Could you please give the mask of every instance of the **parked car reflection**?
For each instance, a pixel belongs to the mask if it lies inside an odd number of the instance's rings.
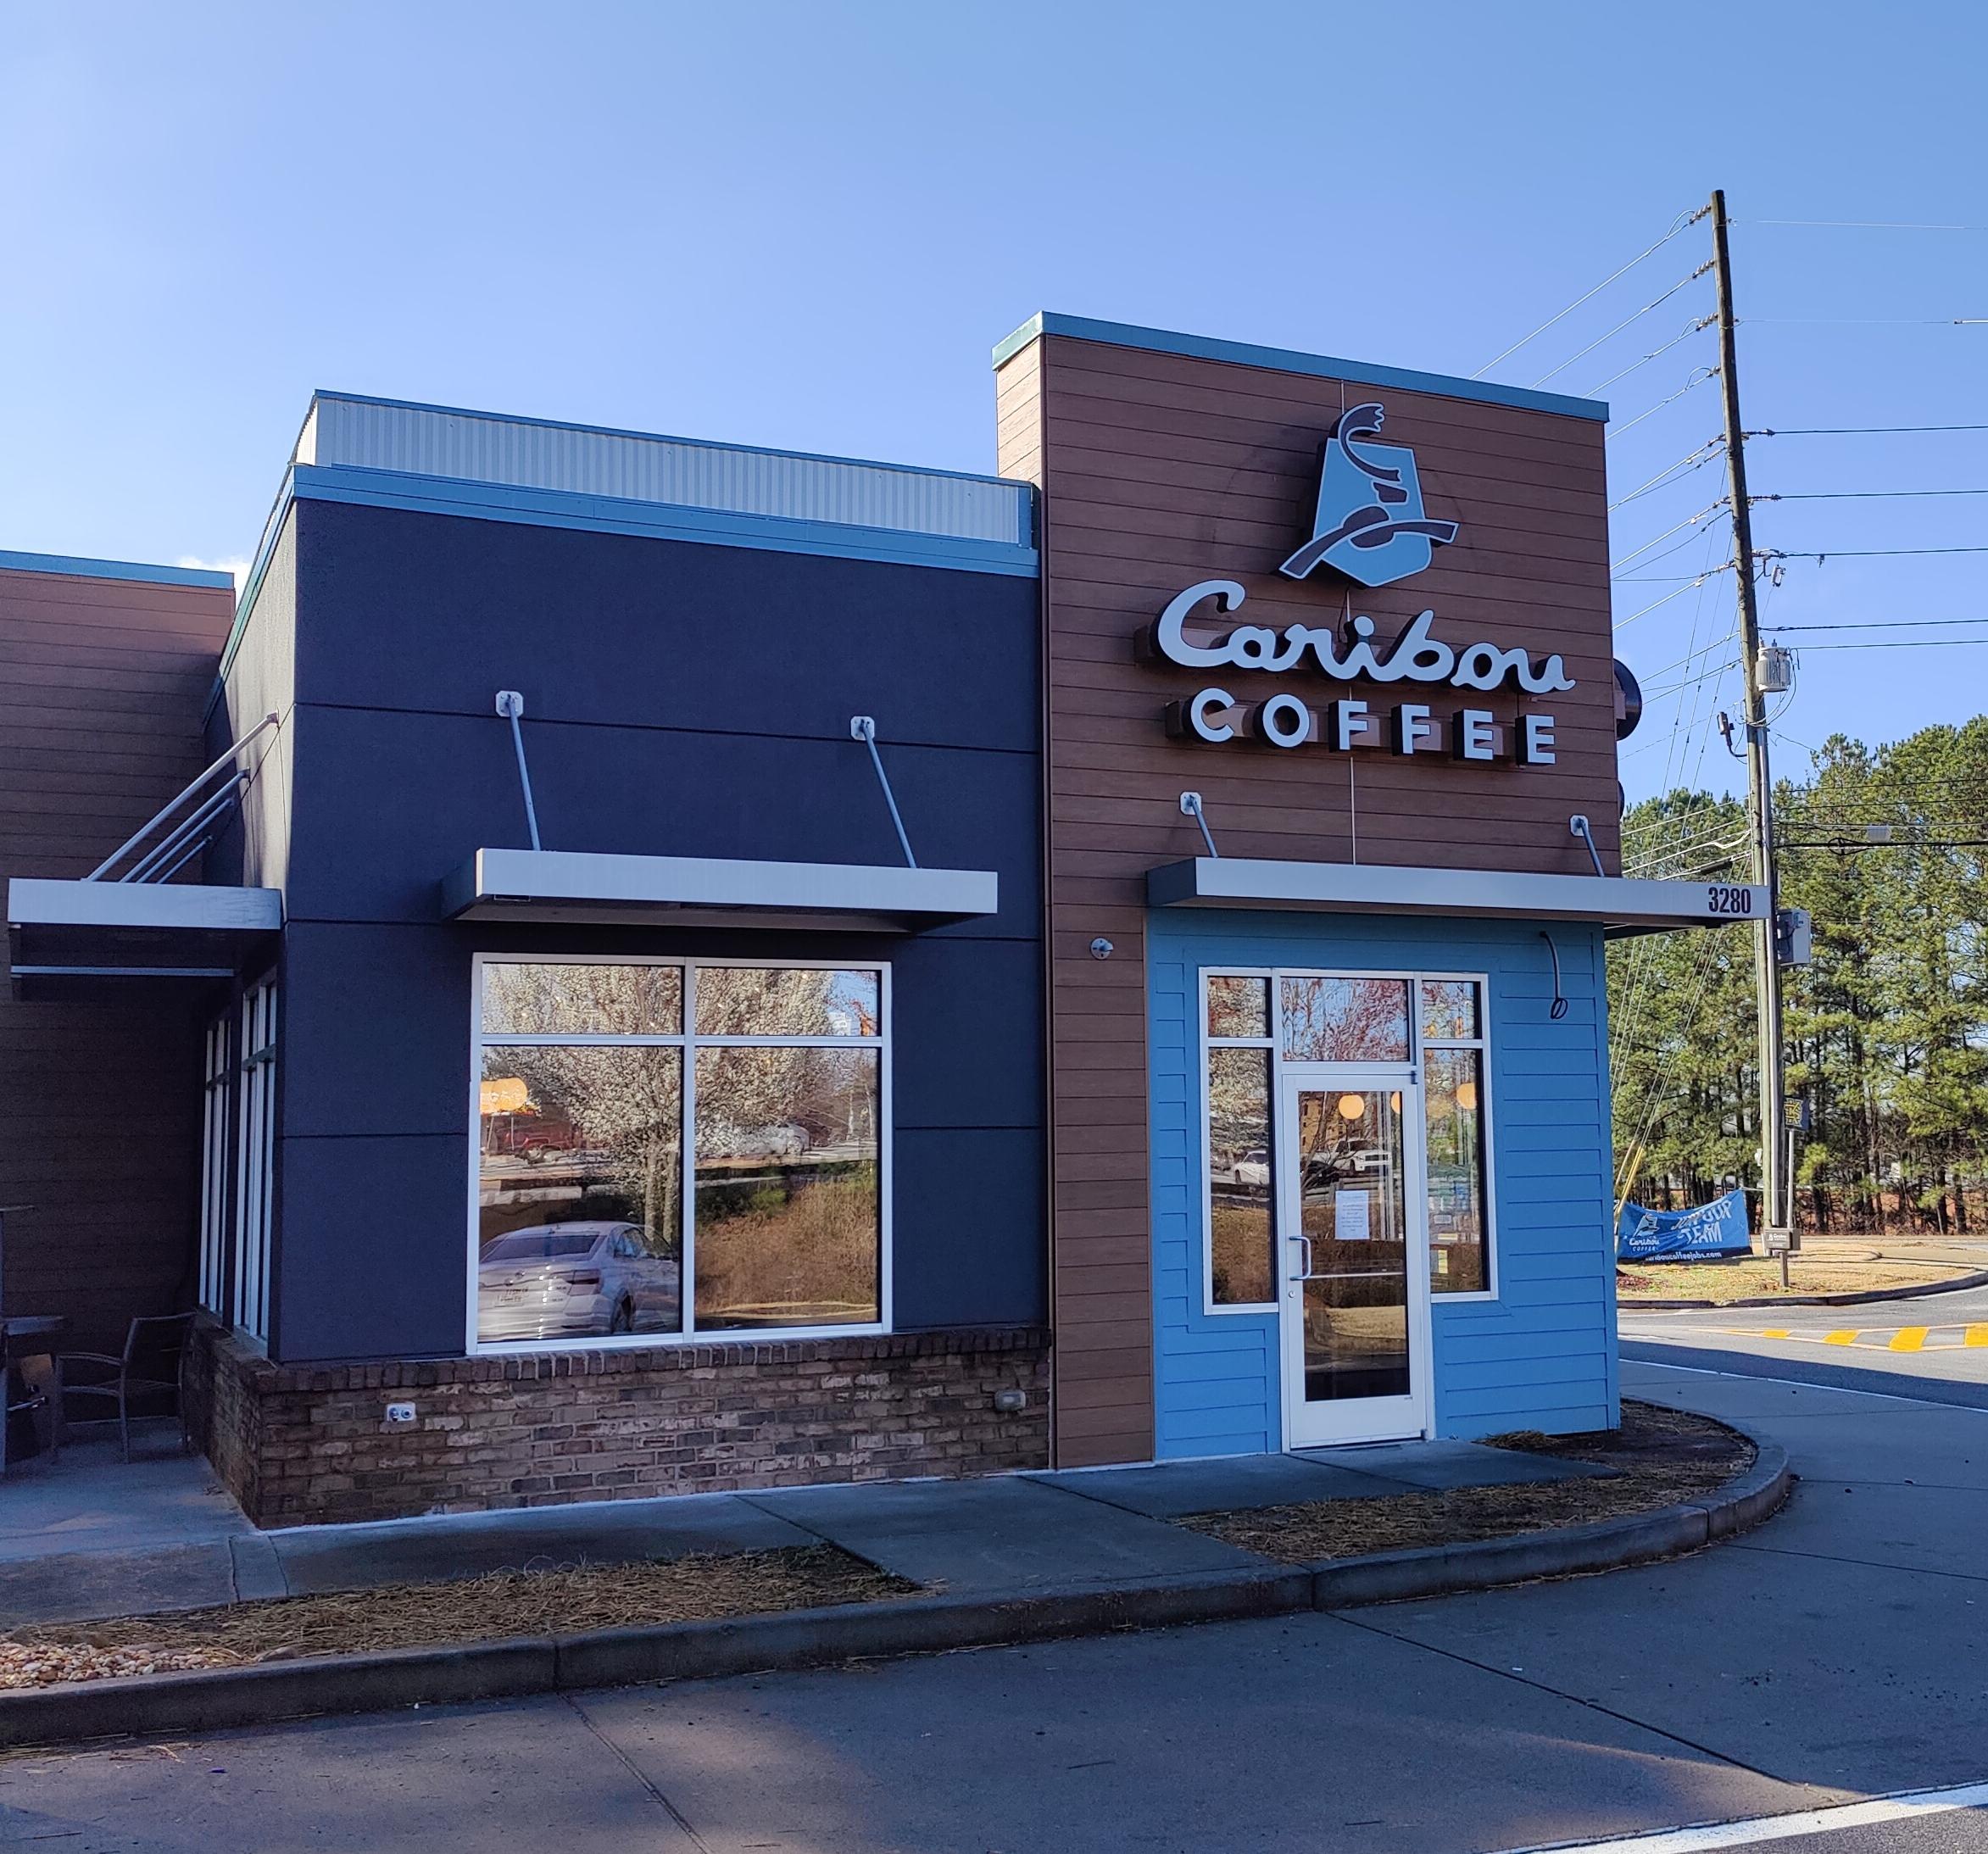
[[[478,1338],[484,1344],[679,1330],[681,1323],[681,1272],[676,1258],[649,1254],[640,1227],[628,1222],[573,1222],[526,1227],[484,1240],[479,1255]]]

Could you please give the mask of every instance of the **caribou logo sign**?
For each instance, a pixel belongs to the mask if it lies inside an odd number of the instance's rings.
[[[1406,447],[1372,443],[1385,420],[1379,403],[1365,403],[1341,413],[1323,447],[1313,535],[1281,565],[1282,574],[1303,580],[1324,564],[1362,586],[1375,587],[1393,583],[1428,568],[1435,546],[1455,541],[1459,524],[1426,517],[1413,452]]]
[[[1352,640],[1341,656],[1335,627],[1296,623],[1279,632],[1263,626],[1239,625],[1208,644],[1196,644],[1184,634],[1189,616],[1206,601],[1224,614],[1233,612],[1247,597],[1243,587],[1234,581],[1211,580],[1189,587],[1172,599],[1150,632],[1152,652],[1183,667],[1229,667],[1278,673],[1295,668],[1309,656],[1317,669],[1334,680],[1412,681],[1490,691],[1511,679],[1528,693],[1544,693],[1573,688],[1559,654],[1550,654],[1536,665],[1526,651],[1478,641],[1456,649],[1430,635],[1434,612],[1422,612],[1380,656],[1374,649],[1375,621],[1366,615],[1354,617],[1349,627]]]

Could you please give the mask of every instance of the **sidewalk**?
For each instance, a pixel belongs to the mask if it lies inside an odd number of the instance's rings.
[[[127,1467],[103,1444],[67,1451],[59,1465],[30,1461],[0,1486],[0,1629],[453,1578],[502,1569],[631,1562],[829,1543],[908,1581],[954,1595],[1013,1596],[1267,1568],[1271,1560],[1168,1522],[1195,1513],[1608,1475],[1603,1467],[1457,1442],[1436,1441],[969,1480],[832,1485],[536,1508],[265,1532],[252,1527],[200,1459],[180,1455],[163,1433]]]

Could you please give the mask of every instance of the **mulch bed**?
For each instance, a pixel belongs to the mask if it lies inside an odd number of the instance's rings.
[[[727,1617],[828,1605],[880,1601],[915,1593],[917,1588],[827,1545],[721,1556],[703,1556],[649,1562],[501,1572],[471,1578],[250,1602],[178,1613],[26,1627],[0,1640],[0,1690],[69,1681],[525,1636],[572,1634],[623,1626]]]
[[[1618,1302],[1631,1307],[1640,1300],[1691,1299],[1725,1304],[1740,1298],[1868,1292],[1925,1286],[1961,1278],[1970,1271],[1954,1264],[1813,1260],[1799,1255],[1790,1258],[1790,1287],[1782,1288],[1779,1261],[1756,1258],[1724,1262],[1685,1262],[1618,1266]]]
[[[1558,1438],[1525,1431],[1484,1439],[1493,1445],[1540,1456],[1600,1463],[1617,1471],[1612,1478],[1523,1484],[1211,1513],[1178,1522],[1237,1546],[1288,1562],[1312,1562],[1400,1549],[1501,1537],[1632,1515],[1697,1498],[1724,1484],[1751,1466],[1756,1451],[1747,1439],[1707,1417],[1624,1400],[1622,1428]]]

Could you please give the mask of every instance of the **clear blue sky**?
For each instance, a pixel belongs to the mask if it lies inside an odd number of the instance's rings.
[[[992,467],[990,344],[1039,307],[1467,375],[1625,261],[1723,184],[1735,216],[1746,422],[1759,426],[1988,421],[1988,326],[1801,325],[1793,319],[1988,317],[1988,235],[1769,227],[1761,219],[1988,223],[1982,148],[1988,26],[1979,6],[1211,3],[799,4],[126,4],[11,0],[0,15],[0,548],[142,560],[232,561],[251,551],[314,386],[970,470]],[[1788,760],[1838,727],[1874,739],[1988,707],[1988,648],[1813,652],[1785,721]],[[1768,610],[1781,623],[1978,615],[1988,554],[1794,564]],[[1755,492],[1988,486],[1988,432],[1942,437],[1775,439],[1754,448]],[[1988,497],[1767,505],[1758,543],[1796,549],[1988,544]],[[1707,253],[1701,225],[1492,372],[1529,384],[1688,273]],[[1653,689],[1679,682],[1679,659],[1730,634],[1727,576],[1634,621],[1620,646]],[[1624,766],[1632,796],[1696,769],[1730,679],[1683,688],[1658,704]],[[1716,387],[1701,385],[1611,443],[1616,493],[1634,487],[1717,432]],[[1549,381],[1583,393],[1711,308],[1701,281]],[[1620,556],[1723,493],[1716,465],[1619,512]],[[1700,335],[1606,390],[1624,421],[1683,386],[1711,348]],[[1685,532],[1624,571],[1691,574],[1724,549]],[[1618,617],[1675,587],[1653,579],[1618,587]],[[1726,773],[1715,738],[1702,776]]]

